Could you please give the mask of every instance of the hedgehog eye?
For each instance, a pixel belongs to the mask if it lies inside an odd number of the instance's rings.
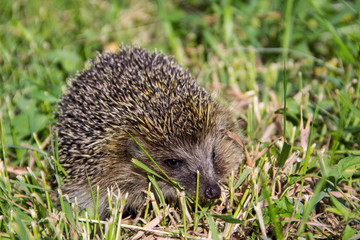
[[[212,155],[212,160],[214,160],[215,156],[215,150],[213,150]]]
[[[165,163],[170,167],[173,168],[177,168],[181,165],[182,161],[181,160],[173,159],[168,159],[164,161],[166,162]]]

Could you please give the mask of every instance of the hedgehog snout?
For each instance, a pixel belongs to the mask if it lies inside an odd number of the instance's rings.
[[[211,184],[207,186],[205,190],[205,196],[210,199],[216,199],[220,197],[221,195],[221,190],[218,184]]]

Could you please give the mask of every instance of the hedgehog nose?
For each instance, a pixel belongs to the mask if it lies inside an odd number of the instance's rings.
[[[213,184],[208,186],[207,187],[205,191],[205,196],[210,199],[215,199],[219,198],[221,194],[221,190],[219,186],[217,184]]]

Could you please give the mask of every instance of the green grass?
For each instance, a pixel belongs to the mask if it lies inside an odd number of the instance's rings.
[[[50,1],[0,0],[0,239],[38,239],[48,237],[60,239],[89,239],[97,235],[104,239],[126,239],[136,236],[158,236],[190,239],[205,238],[259,239],[263,235],[269,238],[349,239],[360,231],[360,63],[359,59],[360,45],[360,1],[305,0],[301,1],[229,1],[146,1]],[[60,207],[55,207],[55,199],[62,195],[49,184],[50,164],[54,165],[50,133],[56,102],[66,88],[66,78],[87,65],[87,59],[96,57],[96,53],[112,49],[119,43],[155,49],[174,56],[176,60],[188,68],[205,88],[216,93],[219,100],[231,108],[239,122],[248,156],[239,167],[239,172],[229,179],[225,195],[213,205],[198,208],[180,193],[178,208],[168,208],[164,202],[154,203],[154,193],[149,191],[148,207],[136,219],[123,219],[121,200],[112,205],[110,220],[99,221],[96,209],[81,213],[74,203],[61,201]],[[98,198],[94,190],[94,202]],[[156,186],[156,177],[151,180]]]

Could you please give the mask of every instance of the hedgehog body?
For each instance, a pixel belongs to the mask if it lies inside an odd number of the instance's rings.
[[[152,53],[140,48],[121,48],[118,53],[98,55],[89,68],[81,72],[71,80],[69,90],[59,101],[55,127],[58,136],[59,161],[69,175],[61,189],[73,201],[77,198],[78,204],[84,208],[94,206],[88,180],[95,191],[99,185],[99,213],[103,218],[107,214],[108,190],[119,192],[122,197],[128,192],[127,207],[137,209],[144,204],[149,182],[146,171],[132,163],[133,158],[142,162],[161,174],[144,152],[131,137],[129,132],[158,164],[168,176],[182,185],[187,192],[194,196],[196,192],[197,170],[200,175],[199,196],[204,199],[219,198],[221,191],[218,184],[232,169],[236,170],[241,157],[241,152],[238,146],[227,136],[226,131],[236,131],[231,116],[228,110],[219,105],[192,77],[171,59],[162,54]],[[176,197],[176,191],[167,183],[159,180],[158,184],[167,200]]]

